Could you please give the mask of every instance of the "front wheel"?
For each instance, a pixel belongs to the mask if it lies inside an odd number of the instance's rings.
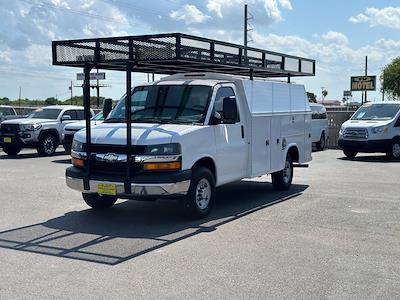
[[[387,153],[387,157],[390,159],[399,160],[400,158],[400,142],[398,141],[394,141],[392,145],[388,152]]]
[[[210,212],[213,205],[215,194],[215,179],[213,175],[210,170],[204,167],[199,167],[193,170],[190,186],[189,190],[187,195],[181,199],[179,204],[182,212],[185,216],[191,219],[200,219],[206,217]]]
[[[272,174],[272,184],[275,190],[277,190],[282,191],[287,190],[291,187],[293,176],[293,164],[290,155],[288,155],[285,162],[285,167],[283,170],[276,172]]]
[[[17,155],[21,150],[22,149],[21,146],[13,145],[3,145],[3,147],[2,147],[4,152],[8,155]]]
[[[343,151],[344,155],[348,158],[351,159],[355,158],[358,153],[357,151],[353,150],[346,149],[344,150]]]
[[[102,209],[109,208],[113,206],[117,200],[117,198],[118,197],[101,195],[93,193],[82,193],[83,198],[86,203],[86,204],[95,209]]]
[[[39,155],[46,156],[51,156],[55,153],[58,143],[57,145],[57,141],[54,135],[50,134],[45,134],[40,138],[39,143],[37,149],[37,153],[38,151]]]

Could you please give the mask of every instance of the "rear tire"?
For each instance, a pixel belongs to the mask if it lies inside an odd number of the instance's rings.
[[[325,133],[323,131],[320,138],[320,141],[316,143],[316,147],[318,151],[323,151],[325,149],[326,143]]]
[[[185,197],[181,198],[179,203],[182,214],[186,217],[190,219],[198,219],[205,218],[210,212],[212,208],[214,202],[215,194],[215,179],[213,175],[209,169],[204,167],[199,167],[194,169],[192,174],[190,186],[188,193]]]
[[[291,186],[293,177],[293,163],[291,158],[290,155],[288,155],[285,162],[285,167],[283,170],[276,172],[272,174],[272,184],[275,190],[282,191],[289,190]]]
[[[117,200],[117,197],[113,196],[110,196],[100,195],[96,193],[82,193],[83,198],[86,204],[94,209],[104,209],[109,208],[113,206]]]
[[[358,152],[354,150],[344,149],[343,152],[346,157],[350,159],[354,159],[358,153]]]
[[[2,148],[4,152],[8,155],[16,155],[21,151],[22,147],[21,146],[11,145],[13,146],[7,145],[5,145],[3,144]]]
[[[42,156],[50,156],[54,155],[58,145],[57,140],[54,135],[50,134],[45,134],[40,138],[39,143],[37,148],[37,152]]]
[[[399,160],[400,158],[400,141],[394,141],[390,149],[386,154],[388,159],[397,160]]]

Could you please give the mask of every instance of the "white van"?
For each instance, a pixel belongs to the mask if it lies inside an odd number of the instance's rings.
[[[377,152],[386,153],[389,159],[400,159],[400,102],[376,102],[372,103],[368,103],[359,108],[350,119],[343,124],[340,130],[338,144],[348,158],[354,158],[359,152],[372,153]]]
[[[73,166],[66,170],[66,182],[69,187],[82,192],[85,203],[94,208],[111,207],[119,197],[129,199],[171,197],[178,198],[184,213],[192,218],[201,218],[208,214],[213,204],[216,187],[245,178],[271,174],[273,186],[280,191],[290,189],[293,176],[293,166],[311,162],[311,112],[305,91],[302,85],[246,79],[229,75],[209,73],[171,75],[157,82],[134,87],[132,94],[132,155],[129,159],[126,150],[125,96],[123,97],[103,123],[91,129],[91,180],[85,183],[87,161],[86,152],[86,133],[84,129],[75,134],[71,151]],[[132,182],[126,183],[126,161],[131,161]],[[125,194],[127,184],[130,188],[131,194]],[[138,102],[140,107],[134,107]]]
[[[312,111],[311,131],[312,141],[316,146],[317,150],[321,151],[324,150],[328,136],[328,125],[327,112],[324,106],[320,104],[314,103],[310,103],[310,107]]]

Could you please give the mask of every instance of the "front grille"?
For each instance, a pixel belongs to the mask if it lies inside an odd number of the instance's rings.
[[[0,127],[0,133],[3,134],[18,134],[20,130],[20,128],[19,124],[1,124]]]
[[[91,169],[92,173],[100,175],[104,175],[125,176],[126,174],[126,163],[116,162],[112,163],[110,162],[106,162],[102,161],[92,160],[91,163]],[[132,175],[139,172],[141,169],[141,165],[137,163],[131,163],[131,173]]]
[[[368,138],[368,131],[367,129],[359,128],[346,128],[343,134],[343,136],[345,139],[362,140],[367,140]]]

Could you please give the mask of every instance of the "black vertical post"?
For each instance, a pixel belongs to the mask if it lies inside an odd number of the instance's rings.
[[[365,56],[365,76],[367,76],[368,72],[368,56]],[[365,90],[364,102],[366,103],[367,101],[367,90]]]
[[[244,54],[243,52],[244,60],[243,58],[244,64],[246,64],[248,63],[247,55],[248,39],[248,8],[246,3],[244,6]]]
[[[288,74],[287,81],[287,83],[291,83],[291,76],[292,75]]]
[[[131,79],[132,65],[129,61],[126,66],[126,98],[125,102],[126,122],[126,150],[127,160],[126,169],[125,192],[127,194],[131,194],[131,158],[132,134],[131,129],[132,131],[131,122],[131,99],[132,95],[131,86]]]
[[[84,109],[86,125],[86,145],[87,169],[87,173],[86,177],[84,181],[84,190],[90,190],[89,182],[91,173],[91,120],[90,97],[90,73],[92,66],[88,64],[85,64],[84,71],[83,99]]]

